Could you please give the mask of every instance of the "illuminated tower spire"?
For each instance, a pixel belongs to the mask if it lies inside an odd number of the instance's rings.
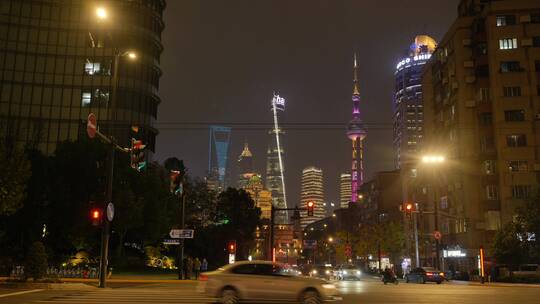
[[[360,99],[358,75],[358,66],[356,53],[354,53],[353,78],[352,100],[353,104],[352,119],[349,123],[347,133],[347,135],[352,142],[352,155],[351,178],[351,201],[354,202],[358,201],[359,187],[363,182],[364,178],[364,170],[363,153],[364,148],[363,141],[367,135],[362,122],[360,112]]]

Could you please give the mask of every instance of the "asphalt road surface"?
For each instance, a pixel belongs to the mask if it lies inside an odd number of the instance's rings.
[[[338,287],[343,294],[344,304],[376,304],[383,303],[420,304],[424,303],[435,304],[478,304],[485,303],[489,304],[516,303],[522,304],[533,303],[540,303],[540,287],[536,286],[493,286],[462,283],[424,284],[415,284],[383,285],[380,281],[370,280],[366,280],[358,282],[339,282]],[[106,289],[64,290],[12,290],[0,289],[0,303],[5,304],[25,303],[58,304],[74,303],[87,304],[107,304],[150,303],[154,304],[165,303],[187,303],[194,304],[211,303],[213,300],[195,292],[195,283],[167,284],[142,284],[118,284]]]

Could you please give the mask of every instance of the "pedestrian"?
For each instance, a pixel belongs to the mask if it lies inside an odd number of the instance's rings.
[[[196,257],[193,263],[193,267],[196,281],[197,280],[198,280],[199,275],[201,266],[201,263],[199,259],[197,258]]]
[[[187,260],[187,279],[191,279],[192,278],[193,266],[193,259],[190,257],[188,257]]]
[[[201,272],[206,272],[208,269],[208,263],[206,259],[204,257],[203,260],[201,264]]]
[[[186,256],[183,260],[182,267],[183,277],[184,279],[188,279],[188,259]]]

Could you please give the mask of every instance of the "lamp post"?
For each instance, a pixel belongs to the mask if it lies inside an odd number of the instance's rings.
[[[434,168],[439,166],[445,162],[446,160],[445,156],[439,155],[426,155],[422,157],[422,163],[427,166]],[[433,200],[434,206],[434,227],[436,231],[439,231],[439,218],[438,205],[437,199],[436,192],[434,192],[434,202]],[[440,266],[440,242],[439,238],[435,238],[436,252],[436,260],[435,266],[438,270]]]
[[[112,97],[110,98],[111,102],[109,105],[109,120],[110,132],[113,134],[114,126],[116,118],[116,104],[118,80],[118,68],[120,60],[120,57],[127,56],[132,59],[137,58],[134,52],[119,52],[118,48],[114,48],[114,63],[112,79]],[[112,193],[113,189],[114,167],[114,161],[116,148],[126,153],[126,150],[118,145],[115,140],[113,135],[110,135],[101,139],[108,144],[107,174],[106,205],[112,204],[113,198]],[[100,253],[99,284],[99,288],[105,288],[108,264],[108,254],[110,234],[110,228],[111,222],[108,217],[105,217],[103,225],[102,234]],[[97,7],[95,13],[98,21],[103,21],[108,19],[108,11],[102,7]]]

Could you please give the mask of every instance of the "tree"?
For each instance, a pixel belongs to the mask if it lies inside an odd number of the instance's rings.
[[[522,234],[522,228],[520,224],[515,222],[511,222],[506,224],[503,228],[496,233],[494,240],[493,247],[494,251],[494,255],[498,263],[503,264],[507,264],[513,267],[515,267],[523,262],[525,250],[519,236]]]
[[[25,273],[27,277],[31,277],[35,280],[38,280],[44,277],[46,273],[48,265],[47,260],[47,255],[43,243],[38,241],[33,243],[28,252],[27,257],[25,263]]]
[[[379,235],[380,245],[383,252],[387,253],[391,261],[395,266],[403,253],[405,242],[405,235],[403,225],[399,222],[390,221],[386,221],[378,224]]]
[[[26,153],[16,147],[14,143],[4,140],[0,140],[0,164],[1,168],[0,181],[0,216],[7,216],[12,214],[21,208],[26,195],[26,184],[31,175],[30,163],[27,158]]]

